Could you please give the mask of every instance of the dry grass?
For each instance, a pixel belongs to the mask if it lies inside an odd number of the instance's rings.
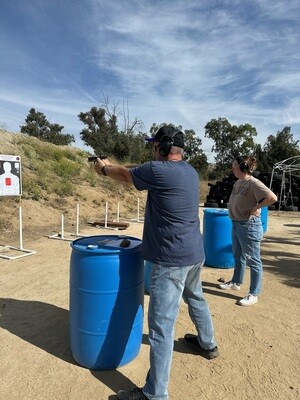
[[[87,154],[84,150],[63,146],[56,146],[25,135],[6,132],[0,133],[1,154],[17,155],[21,156],[22,166],[22,180],[23,192],[21,202],[23,213],[23,228],[27,234],[33,236],[59,229],[60,225],[61,214],[64,214],[66,229],[73,230],[76,222],[76,212],[77,204],[80,204],[80,219],[81,223],[94,219],[104,218],[106,201],[109,205],[109,219],[116,219],[118,204],[120,211],[120,218],[137,218],[137,200],[139,196],[140,216],[144,213],[146,198],[146,192],[137,192],[132,186],[113,181],[95,174],[93,166],[87,163]],[[0,240],[7,236],[15,235],[13,227],[17,227],[19,219],[19,198],[4,197],[0,199]],[[201,182],[200,188],[201,202],[204,202],[209,189],[207,182]]]

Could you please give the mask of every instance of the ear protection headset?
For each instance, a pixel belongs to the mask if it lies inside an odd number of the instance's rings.
[[[159,154],[162,156],[168,156],[170,152],[174,142],[174,137],[181,131],[176,130],[172,135],[168,135],[168,134],[163,135],[159,142]]]
[[[244,158],[240,156],[236,158],[237,161],[239,165],[239,170],[240,168],[241,172],[245,172],[244,173],[249,171],[250,170],[249,167],[248,163],[243,159]]]

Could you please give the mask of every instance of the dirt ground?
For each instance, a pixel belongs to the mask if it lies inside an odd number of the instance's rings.
[[[300,400],[299,328],[300,316],[299,310],[300,262],[300,213],[269,211],[268,228],[262,243],[262,255],[264,266],[264,277],[263,292],[257,305],[247,308],[236,305],[236,301],[247,293],[249,282],[249,269],[246,274],[246,281],[240,292],[224,292],[217,288],[218,279],[231,277],[232,269],[204,268],[202,276],[204,290],[212,312],[220,354],[219,358],[210,361],[191,353],[179,340],[188,332],[194,333],[194,328],[189,318],[186,306],[182,303],[176,326],[173,361],[169,390],[171,400],[199,399],[204,400],[277,400]],[[127,365],[112,371],[94,371],[82,367],[73,360],[69,343],[69,272],[71,249],[69,241],[50,239],[42,235],[36,237],[24,234],[23,248],[36,251],[36,254],[13,260],[0,259],[0,399],[50,400],[116,399],[115,393],[120,389],[129,389],[134,386],[142,386],[149,366],[147,332],[147,308],[149,296],[145,295],[144,335],[139,355]],[[131,221],[128,230],[117,232],[141,238],[143,224]],[[93,235],[116,234],[116,232],[99,228],[84,226],[80,233]],[[11,245],[12,238],[0,234],[1,244]]]

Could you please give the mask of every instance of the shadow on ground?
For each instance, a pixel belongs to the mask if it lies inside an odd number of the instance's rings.
[[[78,366],[71,355],[69,336],[69,311],[51,304],[35,301],[28,301],[9,298],[0,298],[0,326],[11,333],[54,356],[68,363]],[[121,389],[131,389],[135,384],[127,378],[119,370],[103,371],[96,371],[90,370],[91,374],[109,388],[116,392]],[[111,400],[117,397],[111,396]]]

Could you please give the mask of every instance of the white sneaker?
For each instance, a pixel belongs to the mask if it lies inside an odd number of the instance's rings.
[[[236,290],[240,290],[240,285],[236,284],[235,282],[229,281],[223,284],[220,284],[219,287],[220,288],[224,290],[229,290],[227,289]]]
[[[238,301],[238,304],[242,306],[248,306],[256,304],[258,301],[258,296],[252,295],[253,294],[249,294],[242,299]]]

